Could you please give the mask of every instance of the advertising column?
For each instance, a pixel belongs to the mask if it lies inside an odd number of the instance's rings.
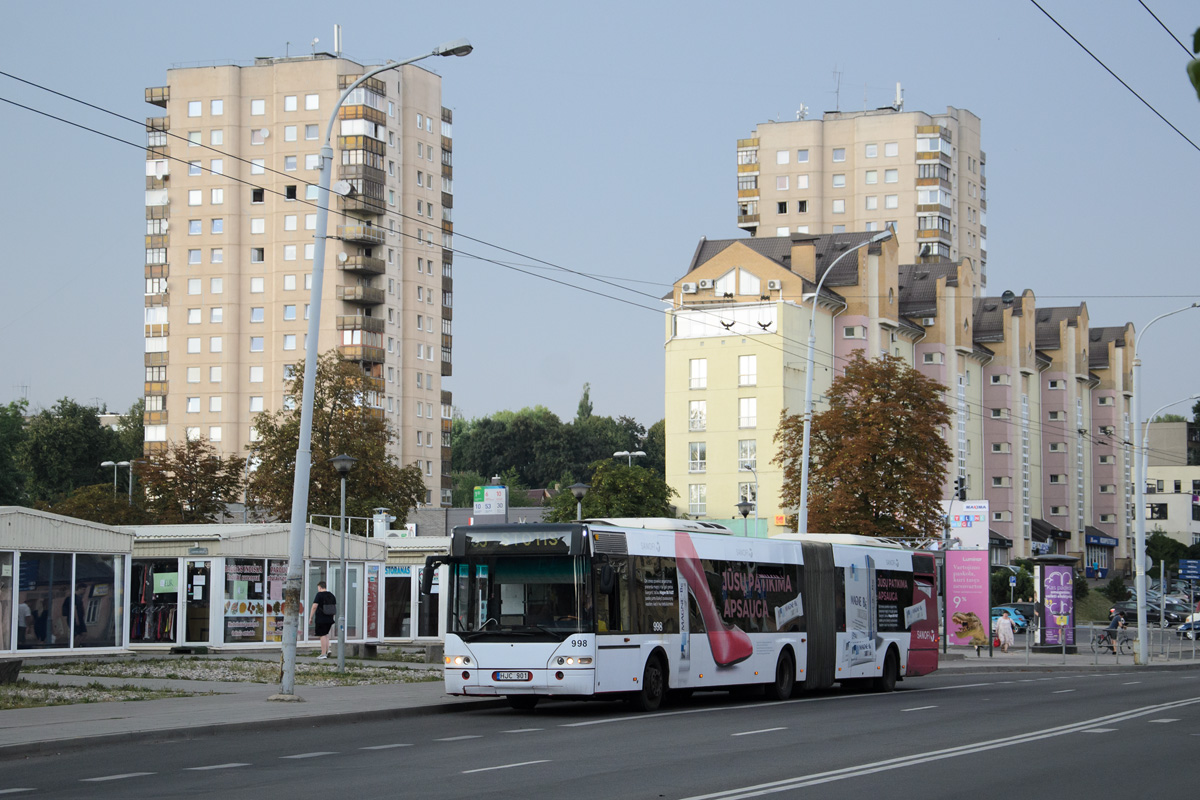
[[[965,645],[978,648],[990,645],[989,563],[988,550],[950,550],[946,552],[947,637],[950,644]]]
[[[1038,644],[1054,650],[1060,650],[1065,643],[1067,652],[1075,652],[1073,566],[1072,562],[1055,564],[1036,564],[1035,569],[1035,587],[1039,604],[1043,610]]]

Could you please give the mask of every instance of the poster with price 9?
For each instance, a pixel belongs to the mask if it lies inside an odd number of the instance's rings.
[[[989,555],[987,550],[951,550],[946,552],[947,635],[950,644],[974,646],[986,646],[990,641],[989,570]]]

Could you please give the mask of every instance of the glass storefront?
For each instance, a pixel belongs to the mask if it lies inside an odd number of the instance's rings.
[[[16,646],[20,650],[78,647],[115,647],[123,608],[123,558],[107,555],[25,551],[19,554],[17,560],[17,617],[19,629]],[[10,574],[12,570],[12,554],[6,554]],[[3,646],[12,647],[7,640]]]
[[[385,569],[384,608],[384,616],[383,637],[388,638],[411,638],[412,612],[412,567],[405,565],[386,565]]]

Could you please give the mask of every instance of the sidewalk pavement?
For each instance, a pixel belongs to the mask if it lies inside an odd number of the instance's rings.
[[[155,700],[93,703],[0,711],[0,760],[94,745],[108,739],[159,741],[199,738],[234,729],[270,730],[301,725],[314,726],[347,717],[366,721],[507,706],[502,698],[464,698],[445,695],[442,681],[342,687],[296,686],[296,693],[304,702],[277,702],[268,700],[279,688],[271,684],[154,679],[106,678],[26,673],[27,680],[81,685],[93,682],[179,689],[216,694]],[[972,648],[956,648],[956,652],[941,655],[939,671],[967,674],[997,672],[1088,672],[1144,669],[1134,665],[1132,656],[1094,655],[1091,651],[1064,656],[1060,653],[996,652],[990,656],[985,648],[978,658]],[[1153,660],[1145,669],[1194,669],[1200,667],[1200,660]]]

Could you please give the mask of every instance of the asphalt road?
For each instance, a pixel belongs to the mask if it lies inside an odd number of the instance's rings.
[[[549,703],[531,712],[485,710],[384,722],[314,726],[267,733],[235,731],[203,739],[156,744],[108,745],[0,763],[0,795],[106,798],[158,797],[349,798],[411,796],[423,798],[736,798],[756,796],[840,798],[862,794],[930,798],[1043,796],[1084,797],[1137,796],[1148,791],[1181,797],[1195,788],[1189,769],[1200,737],[1200,675],[1194,671],[1125,671],[1096,674],[994,673],[982,675],[943,674],[906,681],[891,695],[839,692],[812,694],[779,704],[712,693],[649,716],[613,703]]]

